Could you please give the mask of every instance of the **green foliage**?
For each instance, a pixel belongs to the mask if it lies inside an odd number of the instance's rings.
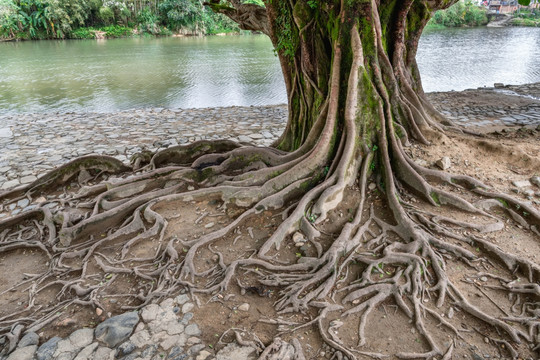
[[[261,0],[245,0],[244,3],[247,4],[252,4],[257,5],[263,7],[265,7],[265,5],[263,1]]]
[[[298,36],[296,28],[293,24],[293,17],[291,13],[291,10],[285,2],[279,2],[279,12],[274,25],[278,29],[277,34],[278,37],[275,51],[291,61],[295,56],[298,44]],[[296,6],[301,6],[303,2],[299,2]]]
[[[439,27],[443,26],[446,27],[479,26],[487,24],[488,21],[486,9],[475,5],[471,0],[467,0],[464,2],[458,2],[452,6],[445,10],[436,11],[428,24],[428,28]]]
[[[534,27],[540,27],[540,20],[527,19],[521,18],[515,18],[511,20],[511,25],[515,26]]]
[[[511,24],[515,26],[540,27],[540,9],[534,9],[530,10],[522,10],[518,13],[514,15],[514,19],[512,19]]]
[[[236,32],[240,32],[238,25],[223,15],[215,13],[210,9],[202,5],[202,0],[147,0],[143,1],[131,0],[0,0],[0,38],[17,39],[41,39],[58,38],[91,39],[95,38],[97,30],[105,32],[105,37],[120,37],[131,36],[134,28],[144,35],[171,35],[173,31],[186,34],[212,34]],[[247,0],[243,2],[264,6],[263,0]]]
[[[138,28],[141,33],[148,33],[154,35],[160,34],[160,28],[158,24],[158,15],[151,11],[150,7],[146,7],[141,11],[139,12],[137,16]]]
[[[109,26],[104,27],[97,29],[97,30],[105,32],[105,36],[109,38],[116,38],[127,37],[132,35],[132,29],[128,27],[115,25],[111,25]]]
[[[114,22],[115,15],[113,10],[110,7],[106,6],[101,6],[99,9],[99,18],[106,24],[110,24]]]
[[[91,28],[85,28],[81,27],[72,31],[69,35],[70,38],[75,39],[94,39],[95,37],[95,31]]]
[[[238,25],[228,18],[223,15],[215,13],[211,10],[202,6],[200,1],[196,0],[166,0],[158,5],[161,18],[161,22],[170,29],[183,33],[204,34],[213,34],[235,32],[239,31]]]
[[[87,17],[90,8],[89,3],[85,0],[71,1],[73,0],[49,0],[47,17],[51,25],[52,36],[58,38],[63,38],[68,34],[76,27],[83,26]]]
[[[15,37],[15,34],[19,29],[17,25],[18,19],[18,15],[19,7],[14,4],[12,0],[0,0],[0,37],[8,38]]]

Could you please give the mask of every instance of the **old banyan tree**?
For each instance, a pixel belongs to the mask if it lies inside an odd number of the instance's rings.
[[[27,197],[37,205],[34,209],[0,221],[0,255],[32,250],[46,265],[39,273],[27,274],[1,294],[17,293],[29,299],[24,308],[11,308],[0,316],[0,333],[5,339],[3,354],[11,352],[24,332],[46,329],[72,307],[91,310],[109,306],[104,299],[118,298],[117,313],[169,297],[187,288],[203,307],[218,295],[234,293],[268,305],[272,312],[260,315],[260,321],[274,329],[266,340],[257,335],[257,325],[245,332],[233,328],[236,340],[256,348],[261,359],[316,359],[311,349],[325,343],[334,359],[395,358],[451,359],[453,354],[471,354],[470,346],[488,346],[505,358],[535,358],[540,344],[539,264],[502,249],[492,241],[510,224],[518,224],[523,238],[538,242],[540,235],[540,213],[536,205],[499,190],[471,176],[444,171],[414,160],[411,150],[415,145],[428,148],[451,138],[492,145],[495,151],[508,151],[495,143],[457,127],[436,111],[424,94],[415,58],[421,32],[434,11],[451,6],[456,0],[267,0],[264,7],[233,0],[207,2],[214,11],[223,13],[246,29],[268,34],[279,57],[288,94],[289,120],[279,141],[267,148],[227,141],[204,141],[136,155],[129,166],[107,156],[84,156],[54,170],[32,183],[1,194],[2,205]],[[380,345],[377,324],[382,315],[397,319],[392,344]],[[203,226],[205,216],[217,219],[210,226]],[[406,333],[414,338],[408,344]]]

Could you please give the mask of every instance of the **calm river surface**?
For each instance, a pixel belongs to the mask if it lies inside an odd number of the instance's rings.
[[[0,43],[0,114],[15,113],[62,111],[90,111],[107,112],[137,108],[156,107],[179,108],[277,104],[287,102],[279,63],[273,53],[270,41],[264,36],[218,36],[201,38],[143,38],[103,40],[40,41],[13,43]],[[483,86],[492,86],[494,82],[517,84],[540,81],[540,28],[476,28],[472,29],[454,29],[428,32],[423,35],[418,54],[418,60],[426,91],[448,91]]]

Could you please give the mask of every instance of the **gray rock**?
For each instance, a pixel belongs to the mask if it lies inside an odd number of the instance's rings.
[[[104,343],[109,347],[114,347],[128,338],[139,321],[139,317],[137,312],[130,312],[112,317],[99,324],[95,330],[95,337]]]
[[[519,181],[517,180],[512,182],[513,185],[518,188],[530,187],[531,185],[532,184],[528,181],[530,180],[525,180]]]
[[[189,312],[194,308],[194,304],[189,302],[187,303],[185,303],[182,307],[182,313],[184,313],[184,314]]]
[[[99,346],[95,351],[90,359],[93,360],[99,360],[110,359],[114,358],[114,356],[115,350],[107,347]],[[135,357],[139,354],[134,354],[136,355]],[[122,359],[125,360],[125,358]]]
[[[529,181],[533,184],[539,187],[540,187],[540,176],[534,176],[532,177],[531,177]]]
[[[74,348],[79,349],[85,347],[89,345],[93,342],[94,336],[94,330],[89,328],[84,328],[76,331],[71,334],[68,338],[69,342],[70,341]]]
[[[229,360],[233,359],[238,360],[252,360],[256,359],[255,351],[252,347],[240,346],[234,343],[230,343],[216,354],[216,360]]]
[[[135,334],[130,337],[130,341],[134,343],[134,345],[140,348],[141,348],[150,343],[151,336],[147,330],[142,330],[135,333]]]
[[[186,340],[184,334],[179,335],[167,336],[160,342],[161,349],[168,350],[170,349],[176,345],[181,345],[181,346],[185,345]]]
[[[247,136],[243,135],[242,135],[238,137],[239,142],[243,142],[250,143],[254,140],[253,139]]]
[[[177,335],[183,332],[184,330],[184,325],[179,322],[171,322],[167,325],[166,330],[166,332],[170,335]]]
[[[211,356],[212,354],[206,350],[203,350],[197,355],[196,360],[205,360]]]
[[[29,200],[27,199],[22,199],[17,202],[17,206],[22,207],[20,208],[24,208],[29,204]]]
[[[174,346],[170,351],[167,357],[167,360],[185,360],[189,355],[184,352],[183,348],[178,346]]]
[[[435,165],[440,168],[440,169],[445,170],[449,169],[451,166],[451,162],[449,157],[444,157],[436,161]]]
[[[197,324],[189,324],[185,329],[185,334],[189,336],[198,336],[202,333],[201,332]]]
[[[39,336],[34,332],[29,332],[20,340],[17,346],[21,348],[24,347],[34,345],[38,345],[39,341]]]
[[[119,360],[140,360],[141,358],[141,354],[139,352],[135,352],[135,353],[130,354],[123,357],[119,358]],[[97,360],[98,360],[98,358],[94,359]]]
[[[246,312],[249,311],[250,307],[250,304],[246,303],[244,303],[239,306],[238,305],[238,310]]]
[[[299,232],[295,232],[292,238],[294,243],[305,242],[306,240],[306,239],[303,234]]]
[[[30,175],[31,176],[26,176],[21,178],[20,180],[21,184],[28,184],[33,182],[38,179],[37,178],[36,176]]]
[[[198,353],[205,348],[205,345],[203,344],[198,344],[193,346],[188,350],[188,354],[193,355]],[[234,358],[229,358],[232,359],[236,359]]]
[[[182,305],[189,301],[190,299],[188,295],[187,294],[184,294],[177,296],[176,299],[175,298],[177,304]]]
[[[14,187],[18,185],[19,185],[19,180],[17,179],[13,180],[11,180],[6,182],[2,185],[0,189],[2,190],[6,190]]]
[[[33,345],[29,346],[18,348],[9,355],[6,360],[32,360],[37,349],[37,345]]]
[[[116,354],[116,357],[124,356],[132,353],[136,348],[135,344],[129,341],[127,341],[118,346]]]
[[[163,311],[161,307],[159,305],[155,304],[149,304],[143,308],[142,313],[141,311],[141,316],[144,322],[148,323],[149,322],[155,320],[159,313]]]
[[[56,350],[58,342],[63,339],[59,337],[53,337],[43,344],[41,345],[37,351],[36,356],[37,360],[51,360]]]
[[[185,314],[184,315],[181,321],[181,322],[183,325],[187,325],[192,318],[193,318],[194,314],[190,312],[189,312]]]
[[[96,342],[95,342],[91,344],[82,349],[77,355],[74,359],[75,360],[88,360],[92,354],[97,348],[100,345]]]
[[[0,138],[9,138],[13,136],[13,134],[10,128],[0,128]]]
[[[155,345],[150,345],[144,349],[140,355],[140,357],[144,359],[147,358],[151,358],[157,351],[157,346]]]

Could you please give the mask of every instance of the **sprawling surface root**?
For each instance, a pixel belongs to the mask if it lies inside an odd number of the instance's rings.
[[[305,359],[302,347],[296,339],[284,340],[283,336],[306,327],[318,328],[323,341],[334,350],[334,358],[384,358],[385,354],[362,350],[369,343],[366,330],[375,311],[391,303],[410,320],[425,344],[425,352],[401,352],[396,354],[400,359],[450,357],[455,345],[444,346],[433,332],[431,322],[437,322],[457,339],[464,339],[464,331],[437,309],[449,306],[499,332],[498,344],[504,344],[510,356],[515,356],[517,344],[524,343],[539,348],[538,296],[539,265],[503,251],[480,235],[501,231],[506,215],[532,232],[539,224],[540,214],[533,206],[489,188],[473,178],[423,168],[413,162],[399,142],[386,139],[385,131],[380,134],[380,160],[384,174],[397,174],[380,178],[387,200],[389,213],[381,217],[380,209],[368,204],[367,186],[372,173],[374,152],[365,147],[356,152],[348,145],[355,140],[347,134],[356,130],[351,120],[343,134],[344,145],[337,164],[319,184],[311,180],[319,174],[311,167],[299,175],[299,169],[324,158],[317,154],[317,147],[307,154],[293,156],[268,149],[244,147],[228,143],[195,143],[183,148],[170,149],[154,155],[142,170],[128,172],[126,165],[104,166],[95,157],[88,167],[87,157],[65,165],[45,177],[54,183],[47,194],[36,184],[1,195],[5,205],[24,196],[34,202],[36,208],[0,222],[0,255],[33,249],[42,253],[48,261],[43,273],[25,274],[23,279],[2,290],[2,296],[14,291],[27,291],[27,308],[0,317],[0,332],[7,340],[3,353],[11,352],[24,332],[39,330],[56,321],[63,310],[75,305],[103,308],[102,299],[108,288],[125,276],[143,284],[137,292],[109,293],[107,297],[128,299],[121,309],[132,309],[172,295],[187,286],[192,293],[213,294],[227,290],[241,271],[255,274],[258,285],[277,290],[274,308],[281,314],[311,313],[312,319],[289,328],[269,345],[257,344],[261,359]],[[248,208],[220,229],[189,239],[167,232],[168,224],[176,219],[159,212],[169,204],[188,204],[203,199],[220,199],[222,211],[240,205]],[[213,244],[235,235],[240,227],[265,211],[282,209],[284,219],[252,256],[242,256],[227,263],[222,252],[212,249]],[[496,290],[520,299],[510,311],[501,308],[501,314],[487,312],[469,299],[447,273],[449,263],[461,263],[481,276],[485,274],[494,280],[482,286],[472,281],[488,298],[486,291]],[[327,215],[339,207],[345,192],[357,191],[356,209],[329,243],[323,229],[328,222]],[[404,189],[410,189],[433,205],[450,204],[460,211],[474,212],[483,221],[476,223],[449,218],[405,201],[411,195]],[[316,255],[291,262],[280,260],[280,251],[293,233],[300,233],[316,248]],[[338,337],[340,328],[350,321],[357,324],[357,340],[354,345]],[[216,265],[202,271],[197,265],[205,248],[219,256]],[[492,260],[511,275],[499,276],[479,270]],[[96,175],[90,184],[78,186],[72,181],[81,171]],[[140,257],[132,250],[150,240],[158,247]],[[58,302],[34,305],[41,294],[53,290]],[[455,187],[461,193],[438,189],[445,184]],[[243,159],[247,154],[257,154],[250,162]],[[389,126],[385,117],[381,115],[381,127]],[[279,161],[282,156],[288,156],[288,162]],[[240,174],[242,180],[235,186],[235,180]],[[69,174],[64,169],[79,169]],[[195,223],[209,214],[203,213]]]

